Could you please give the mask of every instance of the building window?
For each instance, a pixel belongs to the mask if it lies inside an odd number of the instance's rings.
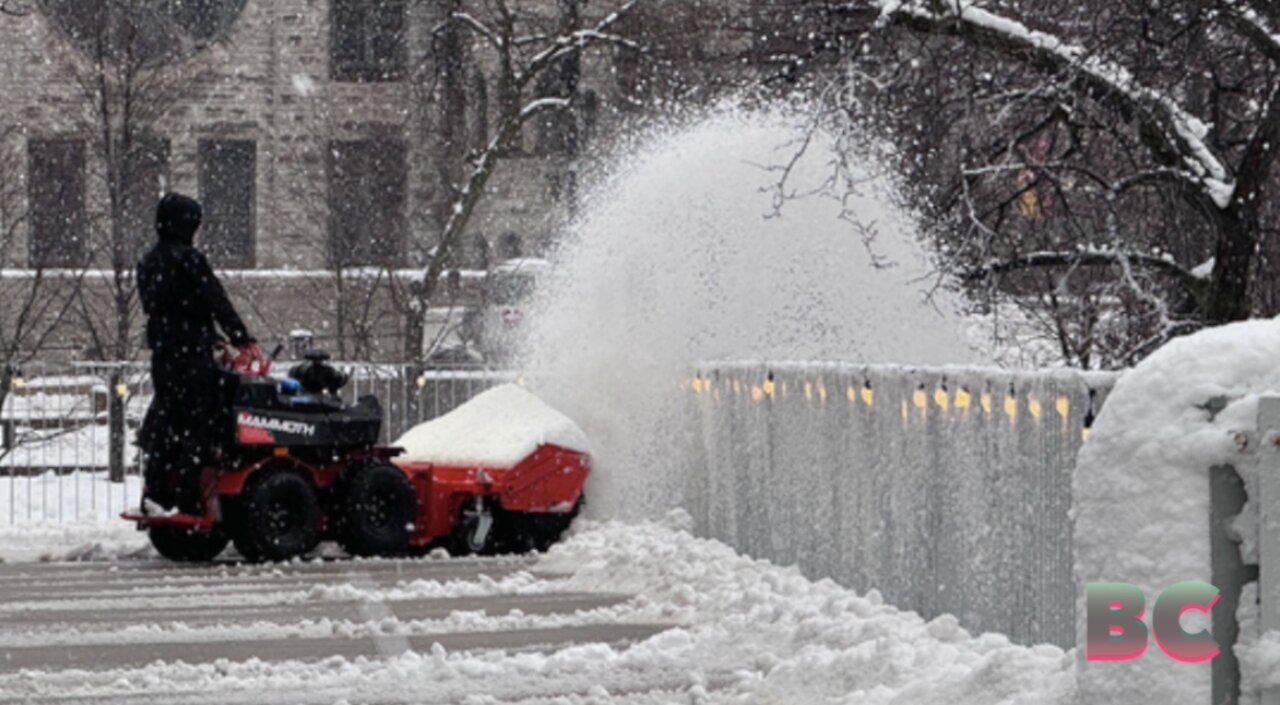
[[[102,0],[43,0],[38,4],[77,46],[91,57],[118,58],[152,64],[170,62],[188,58],[214,42],[229,35],[245,7],[247,0],[149,0],[125,2],[106,2]]]
[[[85,143],[80,140],[31,140],[28,145],[30,226],[29,253],[31,266],[36,268],[84,266],[87,262],[89,253],[85,212]]]
[[[405,76],[407,65],[406,28],[406,0],[331,0],[330,10],[331,74],[333,80],[367,82],[402,80]]]
[[[514,232],[507,232],[501,237],[500,244],[500,259],[505,260],[521,259],[523,255],[523,248],[521,236]]]
[[[216,267],[232,269],[247,269],[255,267],[256,213],[256,142],[247,140],[201,140],[199,144],[199,171],[200,198],[204,207],[204,218],[200,238],[201,247]]]
[[[155,242],[155,208],[162,194],[167,190],[168,182],[170,146],[168,140],[157,138],[144,138],[135,145],[125,165],[122,209],[126,236],[126,262],[133,262],[140,258]]]
[[[369,139],[353,141],[337,141],[330,143],[329,185],[330,231],[329,245],[330,263],[335,266],[378,265],[393,265],[402,256],[405,237],[405,215],[407,171],[404,141],[397,139]]]

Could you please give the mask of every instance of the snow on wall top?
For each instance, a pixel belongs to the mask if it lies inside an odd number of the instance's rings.
[[[1164,589],[1183,580],[1211,581],[1209,471],[1213,466],[1232,465],[1250,482],[1250,465],[1242,462],[1234,440],[1235,433],[1255,428],[1259,396],[1280,389],[1280,320],[1256,320],[1207,330],[1169,343],[1118,380],[1081,451],[1073,484],[1074,535],[1076,562],[1078,643],[1084,645],[1084,585],[1091,582],[1127,582],[1143,589],[1149,608]],[[1132,703],[1209,702],[1211,664],[1178,663],[1153,648],[1142,658],[1132,662],[1091,664],[1084,661],[1084,649],[1079,649],[1082,702],[1121,702]],[[1193,633],[1207,626],[1194,611],[1187,616],[1183,627]],[[1204,405],[1215,397],[1225,399],[1227,406],[1215,416]],[[1244,688],[1256,685],[1258,672],[1244,671]]]
[[[479,466],[502,468],[512,467],[543,445],[554,445],[589,454],[590,446],[585,434],[577,424],[522,387],[512,384],[503,384],[486,391],[445,415],[410,429],[394,445],[405,449],[404,462],[429,462],[446,465]]]

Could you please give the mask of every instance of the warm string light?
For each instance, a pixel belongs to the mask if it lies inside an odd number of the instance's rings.
[[[910,410],[915,407],[924,417],[932,405],[945,412],[951,409],[966,411],[977,406],[988,417],[996,411],[996,400],[991,392],[974,393],[966,385],[952,391],[944,382],[930,392],[925,385],[918,386],[907,399],[901,400],[900,409],[904,424],[910,423]],[[714,380],[700,376],[689,380],[689,386],[696,394],[711,394],[716,401],[731,393],[736,396],[749,393],[752,400],[756,402],[787,396],[787,382],[775,380],[770,373],[758,386],[747,385],[739,380],[726,377]],[[1036,397],[1026,397],[1021,401],[1015,388],[1011,386],[999,402],[1001,411],[1012,423],[1016,423],[1021,412],[1025,411],[1035,422],[1043,422],[1046,404]],[[861,385],[851,384],[845,388],[845,397],[850,404],[860,403],[869,408],[874,406],[875,393],[869,381]],[[823,380],[805,380],[796,382],[797,389],[802,389],[805,400],[826,402],[831,394]],[[1056,413],[1065,426],[1069,421],[1073,403],[1068,395],[1060,394],[1052,398],[1052,413]],[[1089,430],[1086,426],[1081,433],[1082,440],[1088,440]],[[21,387],[22,381],[16,377],[13,381],[14,387]],[[122,384],[119,393],[127,394]],[[419,379],[419,386],[426,382]]]

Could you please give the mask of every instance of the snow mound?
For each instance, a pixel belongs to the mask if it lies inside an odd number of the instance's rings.
[[[499,468],[511,468],[543,445],[555,445],[574,451],[590,453],[589,443],[583,430],[568,417],[552,408],[535,395],[518,385],[504,384],[488,390],[443,416],[410,429],[394,444],[406,450],[402,460],[406,462],[429,462],[444,465],[481,466]]]
[[[1259,396],[1280,389],[1280,320],[1255,320],[1212,329],[1172,341],[1118,380],[1080,454],[1074,481],[1078,643],[1085,643],[1085,584],[1093,582],[1126,582],[1143,588],[1149,608],[1164,589],[1185,579],[1211,581],[1209,472],[1214,466],[1234,465],[1249,482],[1249,470],[1235,443],[1235,433],[1255,428]],[[1211,664],[1183,664],[1167,657],[1152,645],[1143,658],[1127,663],[1087,663],[1080,649],[1082,702],[1170,703],[1210,701]],[[1198,613],[1189,614],[1183,624],[1191,633],[1208,626]],[[1252,676],[1245,670],[1246,689]]]
[[[714,674],[730,674],[721,691],[706,695],[690,692],[667,701],[685,703],[768,703],[881,705],[1074,705],[1076,694],[1073,655],[1053,646],[1022,647],[997,634],[970,635],[951,614],[930,620],[886,604],[876,590],[862,596],[830,580],[810,581],[799,570],[744,556],[719,541],[697,538],[688,532],[689,516],[677,509],[662,522],[577,522],[568,541],[552,548],[537,567],[542,571],[568,574],[560,589],[641,595],[638,601],[681,626],[665,631],[619,654],[614,665],[650,672],[666,667],[696,671],[714,680]]]

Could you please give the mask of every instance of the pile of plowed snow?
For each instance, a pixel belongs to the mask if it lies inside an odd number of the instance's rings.
[[[510,468],[543,445],[554,445],[589,454],[590,448],[586,435],[576,423],[522,387],[514,384],[504,384],[485,391],[447,414],[409,430],[393,444],[406,450],[401,459],[408,462],[429,462],[442,465],[479,466],[498,468]]]
[[[1209,477],[1211,468],[1233,465],[1253,492],[1254,470],[1237,445],[1236,433],[1255,429],[1259,397],[1280,392],[1280,320],[1256,320],[1215,328],[1173,340],[1120,378],[1106,402],[1080,455],[1073,488],[1076,560],[1078,643],[1084,644],[1086,583],[1125,582],[1143,589],[1148,609],[1165,588],[1185,580],[1213,581]],[[1143,658],[1127,662],[1087,663],[1081,649],[1080,688],[1084,702],[1166,703],[1211,701],[1212,663],[1180,663],[1151,647]],[[1243,691],[1249,697],[1271,682],[1280,665],[1279,635],[1260,638],[1246,619],[1257,603],[1256,584],[1248,583],[1240,600],[1246,617],[1236,651],[1241,657]],[[1243,536],[1244,563],[1256,563],[1256,526],[1235,525]],[[1204,614],[1192,609],[1181,624],[1190,634],[1212,627]]]

